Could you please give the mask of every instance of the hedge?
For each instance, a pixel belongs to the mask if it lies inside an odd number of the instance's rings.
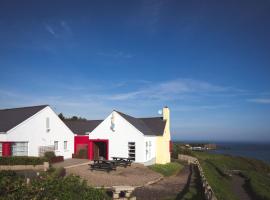
[[[39,165],[44,164],[42,163],[46,161],[46,159],[38,157],[19,156],[13,156],[11,157],[0,157],[0,165]]]
[[[18,199],[22,200],[35,199],[49,200],[53,199],[64,200],[105,200],[109,199],[104,190],[102,189],[96,189],[91,187],[87,185],[86,181],[81,180],[79,177],[71,175],[63,177],[56,176],[46,173],[38,178],[31,180],[29,184],[27,184],[24,178],[16,175],[14,172],[8,171],[0,171],[0,200],[13,200]]]

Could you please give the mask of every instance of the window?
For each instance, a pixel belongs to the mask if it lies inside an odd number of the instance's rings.
[[[135,161],[135,157],[136,159],[135,155],[136,151],[135,142],[128,142],[128,155],[131,160]]]
[[[58,141],[54,141],[54,150],[58,150]]]
[[[151,150],[152,146],[151,141],[148,141],[147,140],[145,149],[146,153],[146,158],[147,160],[151,158]]]
[[[146,148],[145,146],[146,155],[146,159],[148,159],[148,154],[149,156],[148,152],[149,154],[148,146],[148,142],[146,142]]]
[[[11,147],[12,149],[12,155],[15,156],[28,156],[28,142],[14,142]]]
[[[2,143],[0,141],[0,158],[2,155]]]
[[[46,130],[49,131],[50,129],[50,120],[48,116],[46,119]]]
[[[67,141],[64,141],[64,150],[67,150]]]
[[[149,152],[149,156],[151,159],[151,151],[152,145],[150,140],[149,143],[149,150],[148,154]]]

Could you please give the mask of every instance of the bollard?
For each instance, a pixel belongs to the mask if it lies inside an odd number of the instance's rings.
[[[49,168],[49,162],[45,162],[43,163],[44,169],[45,173]]]

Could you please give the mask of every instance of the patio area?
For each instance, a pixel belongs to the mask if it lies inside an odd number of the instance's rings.
[[[53,164],[53,167],[57,168],[62,167],[67,168],[71,167],[75,167],[79,165],[86,165],[90,163],[91,163],[91,161],[87,159],[77,159],[73,158],[71,159],[67,159],[62,162],[56,163]]]
[[[88,165],[90,162],[89,160],[75,159],[70,159],[63,162],[52,165],[55,167],[65,167],[67,174],[72,174],[77,175],[86,180],[89,185],[95,187],[107,187],[127,185],[132,186],[142,186],[149,183],[154,182],[162,178],[162,175],[151,170],[141,164],[133,164],[125,168],[123,167],[119,167],[114,171],[107,172],[105,171],[90,170],[90,166]]]

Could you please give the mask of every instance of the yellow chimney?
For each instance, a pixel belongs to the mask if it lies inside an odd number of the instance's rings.
[[[171,138],[170,133],[170,111],[168,107],[166,105],[163,109],[163,120],[166,121],[164,132],[162,136],[157,137],[156,146],[156,163],[158,164],[162,164],[169,163],[170,161],[170,142]]]
[[[163,120],[167,121],[166,122],[164,137],[168,140],[172,139],[171,138],[170,135],[170,110],[166,105],[163,109]]]

